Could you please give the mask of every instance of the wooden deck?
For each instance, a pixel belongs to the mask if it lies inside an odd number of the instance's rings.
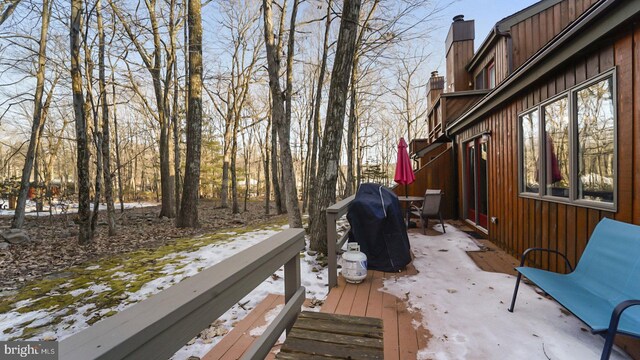
[[[418,350],[425,347],[430,335],[425,328],[414,329],[415,320],[420,321],[418,313],[411,313],[403,300],[379,290],[383,287],[384,280],[414,274],[417,270],[410,264],[406,271],[391,274],[377,271],[370,271],[366,280],[359,284],[347,284],[343,277],[339,277],[339,285],[331,290],[320,311],[324,313],[371,317],[383,319],[384,345],[384,358],[391,360],[405,360],[416,359]],[[283,296],[273,295],[268,296],[242,320],[206,355],[202,358],[203,360],[238,359],[258,336],[251,336],[251,330],[266,324],[265,315],[272,309],[285,302]],[[266,359],[275,359],[274,352],[278,350],[282,344],[278,343]]]
[[[417,270],[410,264],[406,271],[398,273],[385,273],[377,271],[370,271],[366,280],[356,285],[346,283],[343,277],[339,277],[339,285],[331,290],[321,310],[322,312],[379,318],[383,319],[384,333],[384,358],[388,360],[401,359],[416,359],[418,350],[425,347],[430,336],[425,328],[414,329],[413,320],[420,322],[419,313],[411,313],[407,308],[405,301],[380,290],[385,279],[392,279],[403,276],[415,274]]]

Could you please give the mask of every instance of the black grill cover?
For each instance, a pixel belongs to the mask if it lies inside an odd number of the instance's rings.
[[[355,198],[350,204],[347,217],[351,227],[349,234],[349,241],[358,243],[362,252],[367,256],[368,269],[390,272],[402,271],[411,260],[410,246],[402,209],[397,197],[393,192],[381,185],[370,183],[360,184]]]

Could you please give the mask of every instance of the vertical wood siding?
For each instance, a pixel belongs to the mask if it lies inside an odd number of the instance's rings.
[[[594,4],[597,0],[565,0],[547,9],[512,26],[510,31],[513,41],[513,61],[514,69],[520,66],[529,58],[568,25],[575,20]]]
[[[640,90],[640,27],[633,29],[626,27],[612,42],[574,61],[569,65],[542,80],[529,91],[506,103],[481,122],[469,127],[457,135],[458,192],[458,212],[464,217],[463,197],[465,139],[469,139],[485,131],[490,130],[488,169],[489,216],[498,218],[497,224],[488,223],[489,238],[508,252],[518,257],[527,248],[536,246],[549,247],[567,254],[572,264],[576,264],[585,248],[590,235],[601,218],[608,217],[626,222],[640,224],[640,102],[634,100]],[[538,199],[524,198],[518,195],[518,114],[576,85],[608,70],[615,66],[617,70],[617,173],[617,212],[599,210]],[[535,265],[550,270],[565,272],[565,263],[555,256],[539,255],[534,260]],[[565,11],[570,12],[570,7],[567,3]],[[573,11],[580,11],[582,7],[577,6]]]
[[[453,200],[456,196],[455,189],[455,183],[450,180],[454,178],[453,169],[453,149],[448,142],[438,147],[425,155],[420,161],[425,165],[415,172],[416,180],[407,186],[408,195],[413,196],[424,196],[425,189],[440,189],[444,191],[444,196],[441,205],[442,216],[446,219],[456,218],[456,208]],[[397,185],[393,190],[396,195],[401,196],[406,194],[404,185]]]

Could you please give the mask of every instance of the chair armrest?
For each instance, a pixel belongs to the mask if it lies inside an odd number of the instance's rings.
[[[562,253],[558,251],[553,249],[543,248],[527,248],[522,255],[521,260],[520,267],[524,266],[524,264],[529,253],[536,251],[548,252],[557,254],[563,257],[565,261],[567,266],[572,273],[574,270],[567,257]]]
[[[416,205],[411,204],[410,206],[411,210],[419,211],[423,210],[421,208],[416,206]]]
[[[618,304],[614,309],[612,313],[609,327],[609,331],[613,330],[617,330],[618,324],[623,312],[628,308],[634,306],[640,306],[640,300],[625,300]]]

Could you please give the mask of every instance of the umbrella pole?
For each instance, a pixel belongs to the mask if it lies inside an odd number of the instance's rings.
[[[407,229],[409,228],[410,224],[410,214],[411,204],[407,201],[405,203],[407,207]],[[408,200],[408,184],[405,184],[405,196]]]

